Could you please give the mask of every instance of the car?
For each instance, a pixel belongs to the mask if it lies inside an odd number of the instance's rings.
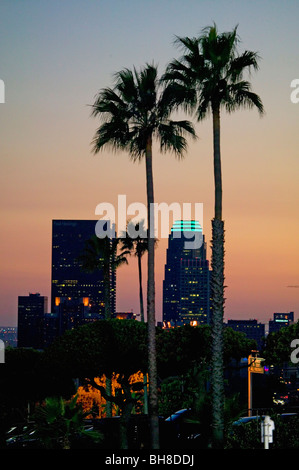
[[[40,447],[40,444],[38,440],[35,435],[36,431],[29,425],[31,424],[17,424],[16,426],[12,426],[6,433],[6,446],[9,448],[21,448]]]

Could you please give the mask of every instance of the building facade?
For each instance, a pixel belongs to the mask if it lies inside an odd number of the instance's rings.
[[[100,318],[104,316],[104,282],[103,273],[100,269],[91,273],[83,271],[82,266],[78,259],[84,248],[86,241],[95,235],[96,220],[52,220],[52,262],[51,285],[51,311],[55,312],[55,298],[69,298],[74,299],[89,298],[91,312],[98,314]],[[115,272],[111,272],[110,277],[110,309],[112,314],[115,314],[116,300],[116,276]]]
[[[197,221],[178,221],[174,223],[169,236],[163,285],[163,322],[177,325],[182,323],[201,324],[209,324],[211,317],[210,280],[211,272],[209,266],[209,262],[206,258],[206,245],[201,227]],[[196,239],[198,243],[193,243]]]
[[[287,313],[274,313],[273,316],[273,320],[269,320],[269,333],[275,332],[280,330],[282,327],[286,327],[290,325],[294,322],[294,312],[289,312]]]
[[[29,296],[19,296],[18,299],[18,342],[17,340],[18,347],[28,347],[36,349],[43,349],[43,327],[44,315],[46,314],[48,306],[48,298],[37,293],[29,293]]]

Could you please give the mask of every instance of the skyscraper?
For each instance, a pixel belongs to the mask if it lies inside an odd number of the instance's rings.
[[[43,326],[44,316],[47,311],[48,298],[37,293],[29,293],[29,296],[18,296],[18,347],[31,347],[37,349],[43,348]]]
[[[169,237],[163,285],[163,321],[176,323],[180,322],[185,323],[208,324],[210,321],[211,304],[210,297],[210,273],[209,262],[206,258],[206,245],[200,224],[195,221],[176,221],[173,226]]]
[[[52,253],[51,306],[52,312],[55,312],[55,298],[70,298],[74,299],[89,298],[91,312],[96,313],[100,316],[104,315],[104,283],[102,271],[98,270],[92,273],[88,273],[82,270],[81,265],[78,259],[83,250],[86,241],[95,235],[96,220],[52,220]],[[110,296],[110,305],[111,313],[115,314],[116,294],[116,282],[115,273],[111,272]]]

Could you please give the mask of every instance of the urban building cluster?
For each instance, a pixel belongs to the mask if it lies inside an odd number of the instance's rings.
[[[83,270],[78,258],[84,247],[85,242],[95,234],[95,220],[52,220],[51,300],[37,292],[18,297],[18,328],[0,328],[0,339],[13,346],[44,349],[50,345],[56,337],[68,330],[84,324],[104,318],[104,280],[102,271],[88,272]],[[210,324],[212,315],[211,284],[211,270],[207,254],[205,238],[197,221],[177,221],[173,225],[169,236],[163,285],[163,320],[157,324],[164,328],[178,327],[184,324],[199,325]],[[255,319],[229,320],[223,325],[245,334],[248,338],[256,341],[258,349],[261,349],[266,335],[294,322],[294,311],[283,313],[274,313],[266,332],[266,325]],[[110,309],[112,317],[125,319],[138,317],[132,312],[116,312],[116,273],[111,269],[110,276]],[[196,248],[190,248],[190,242],[196,237],[200,242]]]

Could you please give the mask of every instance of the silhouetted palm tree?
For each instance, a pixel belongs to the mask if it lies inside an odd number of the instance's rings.
[[[180,158],[188,145],[184,135],[196,136],[192,125],[188,120],[176,121],[169,119],[173,108],[172,102],[173,98],[167,89],[161,89],[156,66],[147,64],[141,71],[125,69],[115,74],[115,85],[113,89],[107,88],[100,91],[93,106],[92,115],[101,117],[103,122],[96,132],[93,142],[93,149],[95,153],[107,146],[115,150],[126,150],[134,161],[145,158],[148,226],[148,263],[147,296],[148,348],[149,365],[150,405],[152,448],[159,448],[158,411],[156,348],[155,330],[156,326],[155,312],[154,221],[150,214],[153,209],[154,197],[152,158],[152,146],[155,139],[159,140],[161,152],[172,151]]]
[[[142,323],[145,321],[144,314],[143,290],[142,279],[142,258],[144,254],[148,251],[148,240],[147,231],[144,226],[144,220],[141,221],[135,224],[135,225],[129,222],[125,236],[121,238],[121,242],[122,250],[132,253],[137,258],[138,262],[139,293],[140,315]]]
[[[68,401],[66,401],[60,397],[47,397],[43,403],[37,406],[34,416],[33,431],[30,432],[39,440],[45,448],[50,449],[60,448],[65,449],[70,449],[73,438],[78,438],[78,436],[84,436],[92,438],[96,442],[103,440],[103,435],[97,431],[85,431],[85,418],[91,413],[89,412],[83,412],[82,406],[77,404],[77,394]]]
[[[230,113],[240,108],[255,108],[263,115],[263,106],[260,97],[252,92],[250,83],[243,78],[244,71],[258,70],[258,55],[254,52],[246,51],[238,56],[237,50],[238,40],[236,27],[232,32],[218,33],[215,23],[213,26],[205,28],[200,36],[195,38],[179,37],[176,42],[184,49],[184,56],[179,60],[173,60],[169,65],[163,79],[172,86],[178,104],[182,105],[187,112],[195,113],[198,122],[211,113],[213,122],[214,172],[215,194],[215,214],[212,223],[212,295],[213,317],[213,357],[212,362],[213,424],[215,444],[222,445],[223,435],[223,408],[224,398],[222,346],[222,338],[224,303],[224,222],[222,218],[222,183],[220,145],[220,110],[224,109]]]

